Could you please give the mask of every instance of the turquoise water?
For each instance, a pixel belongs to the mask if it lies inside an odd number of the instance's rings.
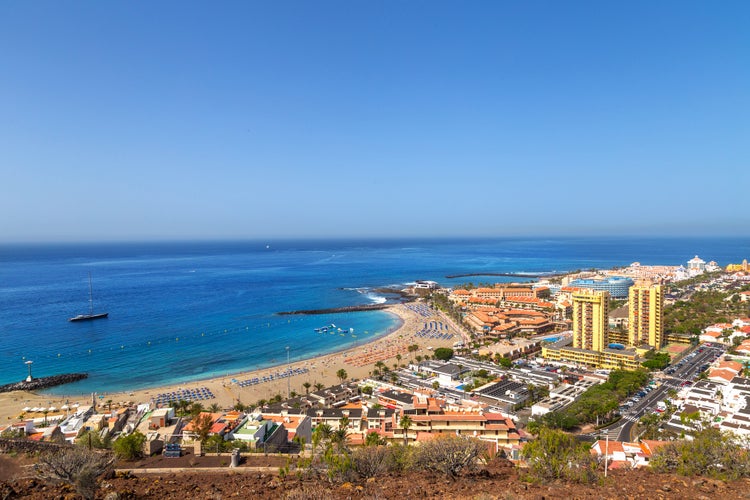
[[[467,281],[492,282],[511,280],[492,276],[447,280],[449,274],[488,272],[538,272],[627,265],[636,260],[646,264],[681,264],[698,254],[707,261],[738,262],[750,255],[750,239],[523,239],[404,241],[315,241],[53,245],[0,245],[0,384],[24,379],[27,359],[33,361],[34,376],[87,371],[89,379],[51,390],[58,394],[116,391],[199,379],[286,362],[286,345],[293,361],[352,346],[398,326],[395,317],[380,311],[314,316],[278,316],[278,311],[334,307],[382,302],[387,298],[373,291],[376,287],[405,284],[418,279],[434,280],[446,286]],[[69,324],[68,318],[88,310],[88,272],[93,276],[95,311],[109,311],[109,319]],[[357,337],[314,333],[315,328],[330,324],[353,329]]]

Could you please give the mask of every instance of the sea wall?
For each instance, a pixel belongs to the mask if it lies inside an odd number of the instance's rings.
[[[312,315],[336,313],[380,310],[384,309],[390,306],[389,304],[367,304],[369,305],[349,306],[333,308],[306,310],[284,311],[276,313],[279,315],[302,315],[307,314]]]
[[[19,391],[30,391],[39,390],[65,384],[88,378],[88,374],[84,373],[73,373],[71,374],[64,374],[51,376],[47,377],[35,378],[30,381],[23,381],[0,386],[0,393],[4,392]]]

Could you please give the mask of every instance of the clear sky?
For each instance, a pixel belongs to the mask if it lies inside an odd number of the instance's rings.
[[[750,7],[749,1],[406,1],[124,2],[7,0],[0,3],[0,241],[118,240],[259,238],[639,234],[750,234]]]

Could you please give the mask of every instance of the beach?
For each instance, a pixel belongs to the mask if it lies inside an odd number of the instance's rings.
[[[404,365],[417,356],[431,355],[432,349],[439,347],[451,347],[455,341],[463,340],[452,321],[439,312],[430,310],[424,305],[400,304],[389,306],[386,311],[400,318],[400,326],[390,333],[346,350],[264,369],[233,373],[209,379],[129,391],[99,394],[97,400],[100,411],[111,401],[113,408],[133,404],[153,402],[160,395],[186,390],[208,390],[214,397],[199,401],[206,407],[216,403],[222,408],[230,408],[239,402],[251,406],[261,399],[269,399],[278,394],[285,398],[288,390],[304,395],[306,391],[303,385],[306,381],[311,384],[310,391],[315,391],[315,384],[319,383],[327,387],[341,382],[336,372],[343,368],[347,373],[347,380],[367,378],[379,360],[392,369],[396,363]],[[91,405],[91,397],[50,395],[16,391],[7,393],[0,393],[0,421],[16,420],[24,408],[55,407],[57,411],[48,413],[47,418],[66,413],[60,408],[74,404]],[[449,339],[438,339],[418,335],[425,324],[451,325],[449,331],[455,335]],[[275,375],[273,380],[243,387],[238,383],[256,378],[261,379]],[[44,415],[40,413],[27,413],[26,418],[43,419]],[[419,345],[419,351],[408,352],[409,345]],[[289,371],[293,374],[289,378],[276,375]]]

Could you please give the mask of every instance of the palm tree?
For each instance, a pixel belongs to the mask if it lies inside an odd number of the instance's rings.
[[[204,409],[203,405],[199,402],[194,402],[192,403],[191,403],[189,408],[189,412],[193,417],[197,417]]]
[[[108,399],[106,402],[106,403],[108,406],[108,412],[111,413],[111,407],[113,402],[112,399]]]
[[[324,384],[317,382],[314,385],[314,386],[317,392],[318,391],[322,390],[325,387]]]
[[[403,414],[399,423],[399,428],[403,429],[404,441],[404,446],[408,445],[408,430],[412,425],[412,421],[408,415]]]
[[[309,390],[312,385],[309,381],[307,381],[302,384],[306,392],[306,395],[309,395]]]
[[[401,354],[397,354],[396,356],[397,362],[399,365],[402,358]]]
[[[348,378],[348,375],[346,371],[342,368],[336,372],[336,375],[340,380],[343,385],[344,381]]]
[[[290,393],[290,397],[292,398],[296,398],[298,395],[299,394],[295,391],[293,389]]]
[[[217,403],[212,403],[209,407],[209,411],[212,413],[216,413],[220,411],[221,408],[219,404]]]
[[[189,401],[183,399],[179,399],[176,405],[178,409],[181,414],[186,414],[188,409],[190,405]]]

